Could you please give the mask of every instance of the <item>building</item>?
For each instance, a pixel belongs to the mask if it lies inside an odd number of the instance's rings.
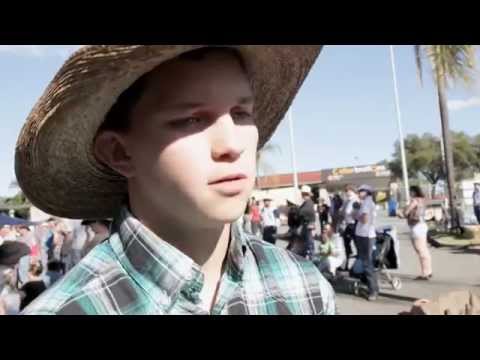
[[[458,204],[462,210],[464,214],[464,219],[466,224],[477,224],[476,218],[474,214],[473,207],[473,199],[474,183],[480,183],[480,173],[474,174],[474,178],[462,181],[458,184],[456,193]]]
[[[308,172],[304,172],[298,173],[298,180],[299,186],[306,185],[311,186],[315,201],[318,197],[319,190],[322,188],[326,189],[330,193],[343,190],[346,184],[351,184],[357,187],[364,184],[370,185],[378,192],[388,193],[392,179],[392,173],[383,165],[367,165],[369,166],[350,167],[330,169]],[[298,202],[300,194],[294,187],[293,174],[280,174],[257,178],[256,189],[253,195],[256,199],[261,199],[270,196],[277,206],[284,205],[286,200]]]

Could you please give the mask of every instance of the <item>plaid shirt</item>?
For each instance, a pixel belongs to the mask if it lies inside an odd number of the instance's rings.
[[[130,214],[124,206],[112,227],[112,236],[96,247],[62,279],[33,302],[24,310],[22,314],[59,314],[63,315],[94,314],[102,315],[113,314],[140,315],[149,314],[209,314],[200,305],[199,294],[203,285],[203,276],[198,265],[190,258],[158,237]],[[232,314],[260,314],[265,315],[288,314],[335,314],[334,294],[332,288],[312,263],[284,250],[259,240],[243,232],[239,222],[234,222],[231,231],[232,240],[228,252],[225,270],[221,279],[216,301],[210,314],[221,315]]]

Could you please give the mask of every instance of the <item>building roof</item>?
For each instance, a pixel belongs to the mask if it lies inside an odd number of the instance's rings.
[[[261,177],[257,178],[257,187],[260,189],[265,189],[286,187],[290,187],[294,185],[293,174],[280,174],[276,175]],[[298,173],[298,179],[299,185],[308,185],[321,183],[321,171],[314,172],[306,172]]]
[[[323,185],[328,188],[331,187],[341,187],[350,184],[355,186],[359,186],[363,184],[367,184],[378,190],[387,190],[391,181],[391,173],[384,165],[368,165],[366,166],[339,168],[308,172],[298,173],[299,185]],[[294,185],[293,178],[293,174],[281,174],[257,178],[257,188],[262,189],[268,189],[286,187],[291,187]]]

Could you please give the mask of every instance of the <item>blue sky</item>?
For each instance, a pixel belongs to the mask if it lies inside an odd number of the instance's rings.
[[[357,45],[353,46],[325,46],[317,61],[293,104],[293,113],[298,171],[374,163],[390,157],[393,150],[393,143],[398,137],[389,51],[388,46]],[[14,176],[14,150],[17,137],[26,117],[48,83],[69,54],[78,47],[74,45],[56,46],[0,46],[0,117],[2,124],[0,147],[0,162],[3,166],[0,176],[0,196],[12,195],[9,185]],[[424,87],[420,87],[416,74],[412,46],[395,46],[400,100],[405,134],[429,132],[440,135],[440,125],[436,94],[429,73],[425,77]],[[480,87],[476,85],[468,89],[457,87],[449,91],[451,127],[455,130],[473,134],[480,134]],[[288,172],[292,169],[288,133],[288,124],[283,121],[270,141],[280,147],[280,151],[267,156],[266,160],[274,173]]]

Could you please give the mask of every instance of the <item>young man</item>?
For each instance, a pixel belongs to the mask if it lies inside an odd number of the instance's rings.
[[[30,116],[17,144],[16,163],[17,177],[27,197],[44,211],[64,217],[89,219],[113,217],[112,235],[94,249],[63,279],[26,309],[25,314],[331,314],[335,311],[333,290],[313,264],[244,233],[240,221],[254,185],[257,149],[265,144],[279,123],[319,52],[320,46],[248,46],[216,47],[196,45],[163,45],[159,46],[89,46],[76,53],[59,72]]]
[[[355,232],[355,245],[357,249],[359,259],[362,263],[367,284],[369,292],[368,297],[368,301],[374,301],[378,298],[379,288],[377,275],[374,270],[373,257],[373,249],[376,238],[376,229],[375,225],[376,215],[376,208],[375,203],[373,200],[373,188],[368,185],[361,185],[358,190],[358,194],[361,201],[361,205],[355,215],[357,222]]]

